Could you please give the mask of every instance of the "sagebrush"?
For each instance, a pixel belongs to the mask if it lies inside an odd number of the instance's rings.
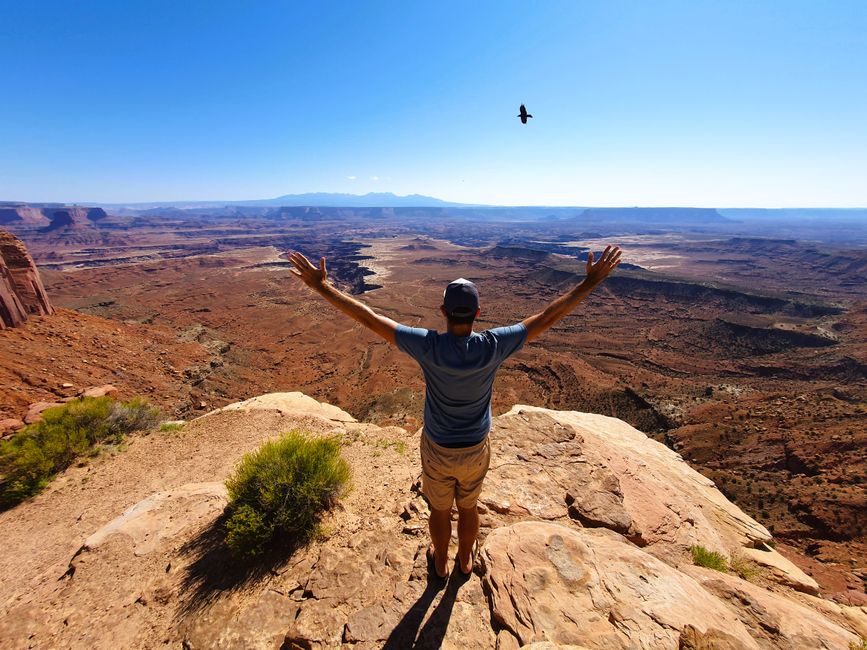
[[[712,569],[722,572],[726,572],[728,568],[728,563],[726,557],[717,552],[711,551],[699,545],[691,546],[691,551],[693,562],[696,565]]]
[[[730,563],[729,569],[740,577],[745,580],[750,581],[765,573],[759,564],[741,554],[733,554]]]
[[[349,489],[350,467],[340,455],[341,443],[334,437],[319,438],[299,431],[292,431],[244,456],[233,474],[226,482],[229,498],[226,513],[226,543],[232,551],[241,556],[256,556],[278,538],[289,545],[309,540],[317,534],[322,514],[335,505],[337,501]]]
[[[42,413],[42,421],[29,425],[7,440],[0,442],[0,508],[8,508],[35,494],[47,484],[53,476],[67,468],[80,457],[96,454],[102,444],[118,444],[127,433],[154,428],[161,419],[161,411],[140,398],[121,403],[108,395],[103,397],[75,399],[61,406],[49,409]]]

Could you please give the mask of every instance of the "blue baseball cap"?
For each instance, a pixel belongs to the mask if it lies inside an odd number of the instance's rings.
[[[460,278],[448,284],[444,291],[443,298],[443,304],[447,313],[451,316],[461,318],[465,318],[474,315],[479,307],[479,295],[476,285],[470,281],[463,278]]]

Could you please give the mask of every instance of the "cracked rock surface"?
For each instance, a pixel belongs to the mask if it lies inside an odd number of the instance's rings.
[[[676,454],[618,419],[520,406],[494,420],[492,467],[481,496],[482,546],[473,576],[464,577],[454,568],[446,582],[430,578],[426,559],[428,510],[419,488],[418,433],[358,422],[340,410],[295,392],[261,396],[190,422],[181,431],[135,436],[123,452],[97,457],[88,466],[71,468],[34,499],[0,515],[0,635],[4,647],[125,648],[390,648],[666,649],[847,648],[867,631],[867,612],[811,596],[783,562],[747,580],[692,565],[688,547],[697,543],[732,558],[771,539],[767,531],[729,502]],[[342,453],[353,470],[353,489],[323,521],[324,538],[302,547],[279,546],[253,564],[236,561],[222,543],[223,482],[243,454],[292,428],[343,438]]]

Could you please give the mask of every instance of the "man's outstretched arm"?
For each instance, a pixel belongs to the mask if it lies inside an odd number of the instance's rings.
[[[294,268],[289,271],[338,309],[385,339],[390,343],[395,344],[395,332],[399,324],[393,320],[375,313],[372,309],[348,295],[343,293],[327,281],[326,258],[320,258],[318,270],[301,252],[291,252],[289,259]]]
[[[522,321],[527,329],[527,338],[528,342],[539,336],[557,322],[576,308],[613,270],[620,263],[621,251],[618,247],[607,246],[598,261],[594,264],[592,251],[588,253],[587,268],[587,273],[584,281],[565,294],[555,300],[543,311]]]

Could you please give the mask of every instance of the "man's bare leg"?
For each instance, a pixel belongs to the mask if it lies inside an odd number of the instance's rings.
[[[458,540],[459,544],[458,551],[458,559],[461,571],[465,574],[469,574],[473,571],[472,560],[472,553],[473,547],[477,539],[479,530],[479,520],[477,506],[475,505],[469,508],[464,508],[458,507]]]
[[[429,529],[434,549],[435,565],[436,571],[439,576],[445,578],[448,574],[448,551],[451,535],[451,509],[445,510],[438,510],[431,508],[429,519]]]

